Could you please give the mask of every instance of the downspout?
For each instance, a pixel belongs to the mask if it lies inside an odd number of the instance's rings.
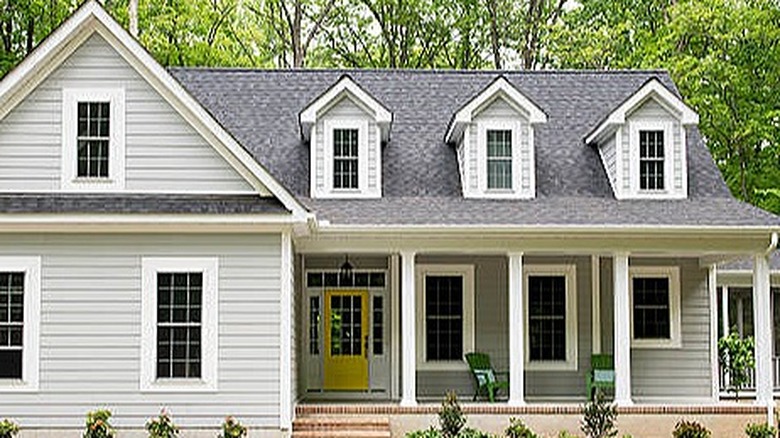
[[[778,245],[778,234],[777,232],[773,232],[770,239],[770,243],[768,247],[765,252],[765,256],[769,256],[777,249]]]

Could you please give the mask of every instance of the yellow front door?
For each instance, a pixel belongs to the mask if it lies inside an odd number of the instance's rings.
[[[367,352],[368,336],[368,290],[326,290],[325,295],[325,350],[324,373],[324,390],[368,390],[368,356]]]

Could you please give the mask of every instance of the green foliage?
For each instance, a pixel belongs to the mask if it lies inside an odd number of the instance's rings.
[[[680,420],[677,424],[673,432],[673,438],[711,438],[711,432],[699,423],[695,421],[690,421]]]
[[[83,438],[114,438],[116,434],[109,421],[112,414],[109,410],[98,410],[87,413],[85,432],[82,434]]]
[[[581,431],[589,438],[609,438],[617,436],[618,432],[616,427],[617,411],[615,404],[608,402],[605,398],[601,390],[597,389],[593,400],[584,405],[582,410]]]
[[[440,427],[443,437],[448,438],[456,438],[466,423],[466,419],[457,400],[457,396],[454,391],[449,391],[446,395],[438,414]]]
[[[718,343],[719,359],[720,367],[729,376],[729,383],[728,390],[734,393],[738,400],[740,390],[748,383],[750,370],[754,368],[755,364],[754,357],[754,339],[749,337],[742,339],[736,331],[732,331],[730,334],[719,339]]]
[[[765,423],[761,424],[755,424],[751,423],[746,426],[745,431],[748,438],[773,438],[777,436],[777,429],[773,426],[769,424]]]
[[[510,425],[506,428],[505,433],[506,438],[539,438],[537,434],[533,432],[530,428],[526,426],[522,420],[517,418],[510,418]]]
[[[247,428],[240,423],[237,419],[231,416],[227,416],[222,425],[222,432],[218,436],[218,438],[243,438],[247,436]]]
[[[0,421],[0,438],[13,438],[19,433],[20,429],[18,425],[7,419],[2,420],[4,421]]]
[[[443,434],[432,426],[427,429],[410,432],[405,435],[406,438],[441,438]]]
[[[174,438],[178,437],[179,429],[173,422],[168,412],[164,408],[158,417],[151,419],[146,423],[145,427],[148,433],[149,438]]]
[[[571,433],[566,430],[562,430],[557,434],[557,438],[577,438],[577,435],[575,435]]]

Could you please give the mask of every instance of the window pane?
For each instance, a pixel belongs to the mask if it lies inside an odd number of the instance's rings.
[[[660,130],[644,130],[639,132],[640,162],[639,177],[641,190],[664,190],[664,131]]]
[[[309,330],[309,353],[312,355],[319,355],[320,351],[319,347],[320,337],[320,296],[312,296],[310,299]]]
[[[200,326],[202,315],[201,310],[203,273],[157,273],[158,310],[157,367],[157,378],[200,378],[201,342],[201,330]]]
[[[359,131],[356,129],[334,129],[333,134],[334,164],[333,184],[334,188],[351,189],[358,189],[358,135]]]
[[[566,361],[566,276],[529,276],[528,282],[529,286],[528,296],[529,308],[529,341],[530,361]]]
[[[88,178],[108,178],[108,164],[110,133],[110,104],[106,102],[78,102],[77,132],[77,176]]]
[[[22,350],[0,350],[0,379],[22,379]]]
[[[430,361],[443,360],[462,360],[463,352],[463,276],[438,276],[428,275],[425,280],[426,339],[426,360]]]
[[[488,178],[487,183],[489,189],[512,189],[512,130],[487,130],[487,174]]]
[[[634,316],[634,338],[639,339],[670,339],[669,278],[642,278],[634,277],[633,282]]]

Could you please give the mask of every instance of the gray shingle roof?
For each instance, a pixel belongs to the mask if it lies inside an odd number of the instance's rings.
[[[583,137],[604,117],[653,76],[677,93],[667,73],[660,71],[575,72],[571,71],[515,72],[375,70],[257,70],[188,68],[171,70],[173,74],[257,160],[321,218],[336,223],[383,224],[574,224],[763,226],[780,224],[780,218],[733,199],[696,128],[688,129],[689,199],[680,201],[616,201],[596,150],[583,144]],[[501,74],[549,114],[549,122],[536,128],[536,145],[537,199],[527,201],[462,199],[455,149],[443,141],[449,119],[463,105]],[[389,141],[383,150],[383,198],[372,200],[321,200],[308,198],[309,148],[300,138],[298,113],[346,73],[395,114]]]
[[[79,213],[136,214],[284,214],[289,212],[276,198],[263,198],[253,195],[161,195],[133,194],[129,195],[115,194],[108,195],[72,194],[2,194],[0,198],[0,211],[4,213],[18,214],[31,213]]]
[[[753,267],[753,259],[748,257],[747,258],[743,258],[730,262],[722,264],[718,266],[718,271],[752,271]],[[774,251],[770,257],[770,270],[775,271],[780,271],[780,251]]]

